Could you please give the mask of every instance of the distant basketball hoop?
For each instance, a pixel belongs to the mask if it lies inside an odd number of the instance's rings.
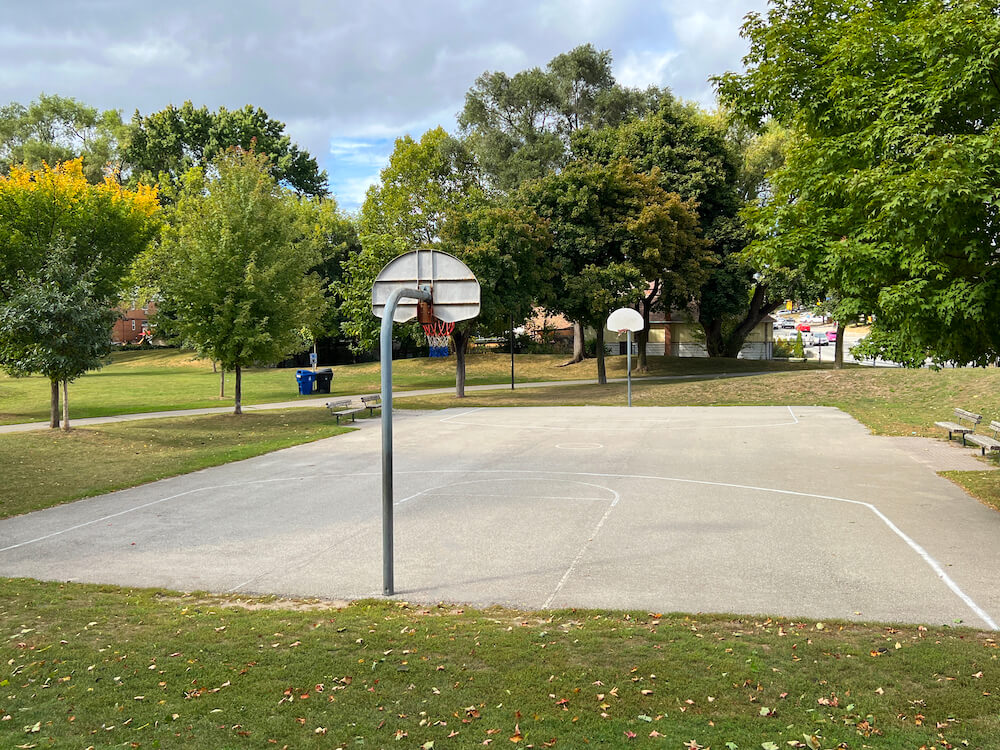
[[[643,330],[645,323],[643,317],[637,310],[630,308],[619,308],[610,314],[606,323],[606,328],[619,334],[626,333],[627,377],[627,404],[630,408],[632,404],[631,373],[631,358],[632,332],[637,332]]]

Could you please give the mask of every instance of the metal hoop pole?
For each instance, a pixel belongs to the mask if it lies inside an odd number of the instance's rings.
[[[380,358],[382,417],[381,421],[382,433],[382,465],[383,575],[383,591],[386,596],[394,595],[393,566],[393,504],[392,431],[392,328],[395,311],[399,300],[404,297],[427,301],[431,301],[431,295],[428,291],[404,288],[397,288],[391,292],[385,304],[380,331]]]

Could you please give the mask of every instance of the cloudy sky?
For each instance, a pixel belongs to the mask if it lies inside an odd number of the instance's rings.
[[[766,0],[274,0],[137,2],[133,0],[24,0],[5,3],[0,38],[5,60],[0,70],[0,101],[28,102],[42,92],[73,97],[98,108],[147,113],[188,100],[199,106],[238,108],[250,102],[285,123],[293,139],[313,154],[329,174],[331,188],[342,207],[355,210],[391,152],[394,139],[408,132],[416,137],[438,124],[452,131],[465,94],[477,76],[487,70],[517,71],[545,64],[556,55],[585,42],[612,51],[616,80],[630,86],[666,85],[681,97],[709,105],[714,101],[707,76],[739,68],[746,46],[738,33],[744,14],[765,9]]]

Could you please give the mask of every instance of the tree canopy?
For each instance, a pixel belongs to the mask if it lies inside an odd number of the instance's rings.
[[[426,131],[417,142],[408,135],[397,140],[388,165],[381,171],[379,183],[370,187],[360,213],[359,232],[362,251],[347,259],[343,283],[337,288],[344,300],[344,332],[356,340],[358,348],[367,349],[377,346],[379,331],[378,320],[371,315],[371,289],[378,272],[392,259],[406,252],[438,244],[449,213],[463,213],[485,203],[485,197],[467,154],[441,127]]]
[[[518,197],[548,223],[554,239],[550,259],[555,271],[551,294],[543,302],[547,308],[595,328],[598,335],[598,378],[605,383],[603,337],[605,318],[614,308],[639,301],[651,280],[667,279],[672,286],[679,287],[703,278],[709,252],[700,236],[694,201],[682,201],[676,193],[667,193],[660,185],[660,172],[638,173],[629,161],[622,160],[609,165],[575,162],[559,172],[525,185]]]
[[[630,115],[646,111],[665,94],[657,89],[639,91],[622,87],[616,83],[611,71],[612,59],[609,50],[597,51],[590,43],[554,57],[544,69],[534,68],[516,73],[513,77],[498,71],[483,73],[466,95],[465,105],[458,118],[462,133],[493,185],[502,190],[512,190],[526,180],[540,178],[552,170],[564,166],[570,157],[570,134],[583,127],[617,124]]]
[[[100,357],[110,339],[110,318],[121,284],[134,258],[159,234],[159,208],[156,190],[140,186],[135,192],[125,189],[108,176],[99,184],[90,184],[84,175],[82,158],[51,167],[47,165],[36,171],[15,165],[6,177],[0,175],[0,312],[5,318],[0,331],[0,364],[17,376],[38,372],[48,376],[51,383],[52,426],[57,426],[59,381],[65,383],[101,363]],[[32,319],[37,315],[48,316],[48,320]]]
[[[746,74],[725,76],[719,80],[721,96],[753,125],[771,116],[794,130],[786,162],[772,177],[773,199],[748,213],[760,236],[752,248],[760,264],[793,267],[809,264],[820,269],[840,296],[838,320],[863,312],[875,313],[876,321],[864,352],[916,365],[927,357],[983,364],[1000,360],[1000,265],[997,255],[1000,227],[1000,151],[996,147],[1000,106],[1000,16],[991,0],[883,0],[874,4],[842,0],[785,0],[774,4],[767,16],[751,15],[743,30],[750,43]]]
[[[269,174],[267,156],[232,149],[214,160],[212,177],[196,168],[188,172],[164,251],[159,254],[162,269],[159,282],[164,328],[236,374],[235,413],[241,413],[241,373],[244,366],[275,363],[302,346],[300,330],[312,327],[324,312],[323,285],[318,276],[308,272],[321,261],[314,242],[302,241],[305,231],[294,204],[295,198],[285,193]]]
[[[126,189],[109,177],[97,185],[90,184],[84,175],[82,158],[54,166],[46,165],[36,171],[15,165],[7,177],[0,176],[0,301],[12,295],[21,276],[37,276],[46,263],[51,247],[60,243],[66,243],[70,261],[78,269],[92,269],[94,292],[99,297],[113,299],[132,261],[159,232],[159,206],[156,189],[140,185],[133,191]]]
[[[204,106],[197,108],[189,101],[178,107],[171,105],[158,112],[143,116],[137,110],[124,131],[120,147],[123,164],[131,173],[130,181],[176,183],[192,167],[205,167],[228,150],[235,147],[268,157],[268,173],[278,182],[303,195],[327,195],[327,174],[320,170],[315,159],[292,142],[286,133],[284,123],[270,118],[263,109],[249,105],[232,112],[223,107],[213,113]]]
[[[63,383],[63,428],[69,430],[68,384],[88,371],[102,366],[111,349],[110,329],[117,315],[108,298],[97,295],[93,268],[81,269],[76,266],[67,245],[57,243],[51,247],[43,266],[35,275],[20,275],[14,293],[0,305],[0,366],[15,377],[40,374],[50,380],[53,390]],[[53,422],[58,422],[58,403],[53,402]]]
[[[98,183],[102,181],[106,167],[114,160],[117,136],[122,126],[121,119],[117,110],[99,111],[72,98],[43,94],[26,106],[14,101],[0,108],[0,174],[9,174],[13,166],[22,165],[31,170],[40,170],[43,163],[52,165],[82,157],[83,172],[91,183]]]

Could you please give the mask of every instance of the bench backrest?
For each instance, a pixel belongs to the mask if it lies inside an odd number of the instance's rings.
[[[997,437],[1000,432],[1000,421],[994,420],[990,422],[989,429],[994,433],[994,437]]]
[[[325,404],[327,408],[338,408],[345,407],[349,406],[351,402],[350,399],[345,399],[341,400],[328,402]]]
[[[955,416],[960,420],[965,420],[970,422],[974,425],[978,425],[982,420],[982,415],[974,413],[958,408],[957,407],[954,411]]]
[[[361,401],[367,405],[374,404],[379,404],[381,401],[381,395],[371,395],[367,396],[362,396]]]

